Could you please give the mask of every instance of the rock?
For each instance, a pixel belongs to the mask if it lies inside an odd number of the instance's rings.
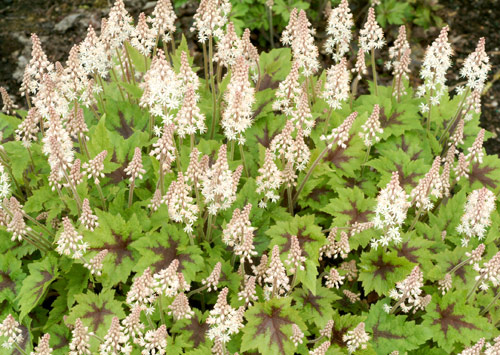
[[[59,22],[54,26],[54,29],[59,32],[64,32],[73,27],[78,19],[81,15],[82,14],[76,13],[69,15],[65,17]]]

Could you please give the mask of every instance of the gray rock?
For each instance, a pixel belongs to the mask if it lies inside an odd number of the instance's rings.
[[[59,32],[64,32],[73,27],[81,15],[82,14],[76,13],[67,16],[54,26],[54,29]]]

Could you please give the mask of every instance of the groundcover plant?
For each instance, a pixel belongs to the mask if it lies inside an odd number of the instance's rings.
[[[231,4],[226,0],[202,0],[191,27],[203,49],[202,68],[195,67],[184,37],[175,31],[176,16],[168,0],[159,0],[150,18],[141,13],[135,25],[121,0],[116,1],[98,34],[90,26],[85,40],[71,48],[67,63],[49,63],[36,34],[32,34],[32,57],[26,68],[21,90],[29,110],[18,110],[4,88],[0,161],[0,337],[3,354],[278,354],[500,354],[500,282],[499,221],[495,198],[500,191],[500,159],[483,153],[482,142],[492,135],[479,127],[480,97],[490,68],[483,38],[464,62],[454,67],[464,79],[452,96],[444,77],[452,64],[453,51],[446,26],[426,50],[419,69],[420,87],[408,85],[412,54],[403,25],[396,40],[388,46],[372,7],[362,28],[356,32],[347,0],[343,1],[329,13],[326,42],[316,43],[306,12],[294,9],[280,39],[284,47],[259,54],[247,31],[237,34],[231,21]],[[393,75],[392,85],[377,85],[377,55]],[[323,70],[318,51],[326,52],[334,64]],[[369,84],[369,94],[358,95],[358,86]]]

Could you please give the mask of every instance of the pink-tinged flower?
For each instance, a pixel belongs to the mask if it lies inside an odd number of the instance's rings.
[[[164,42],[168,42],[172,40],[172,36],[176,29],[175,25],[176,15],[173,8],[170,0],[159,0],[156,5],[152,13],[152,18],[148,19],[152,24],[152,31],[154,34],[154,36],[161,36]]]
[[[349,50],[350,41],[352,40],[352,28],[354,25],[353,16],[349,8],[348,0],[342,0],[338,6],[331,11],[328,20],[326,32],[329,36],[325,44],[325,48],[326,52],[332,55],[333,59],[338,63]]]
[[[229,14],[231,11],[231,3],[227,0],[201,0],[200,4],[193,18],[194,20],[193,27],[191,27],[191,32],[198,31],[198,40],[202,43],[206,42],[209,37],[213,37],[220,39],[224,34],[223,28],[227,23]]]
[[[289,22],[282,34],[281,40],[284,45],[291,45],[294,60],[299,62],[299,67],[303,70],[303,74],[308,77],[316,73],[320,66],[318,59],[319,54],[317,46],[314,43],[314,38],[315,30],[307,18],[306,12],[302,10],[297,14],[297,9],[293,9],[291,13]]]
[[[241,55],[233,67],[230,81],[224,95],[224,100],[226,107],[222,115],[221,124],[225,135],[229,141],[237,141],[239,145],[243,145],[245,142],[244,132],[252,125],[253,112],[252,107],[255,101],[255,90],[251,85],[248,77],[249,73],[249,66]]]
[[[347,343],[347,346],[349,353],[353,353],[359,348],[366,349],[368,341],[370,340],[370,336],[366,333],[365,328],[365,323],[361,321],[355,329],[347,332],[343,337],[343,341]]]
[[[426,95],[429,95],[431,105],[436,106],[439,102],[441,97],[446,91],[446,73],[451,64],[450,56],[454,53],[448,40],[448,33],[449,29],[446,25],[442,29],[438,38],[427,48],[421,70],[420,77],[424,80],[424,84],[419,87],[418,92],[418,96],[422,97]]]
[[[347,66],[347,62],[345,58],[342,58],[339,63],[328,69],[324,89],[322,96],[330,107],[335,110],[342,108],[342,103],[346,101],[349,97],[350,89],[350,75]]]
[[[475,190],[467,197],[467,201],[464,207],[465,212],[461,219],[461,224],[457,227],[457,231],[465,236],[462,240],[462,245],[467,247],[470,238],[475,236],[480,240],[484,239],[487,227],[492,223],[490,218],[491,214],[495,208],[495,202],[496,198],[493,192],[492,192],[486,188],[481,189]]]
[[[361,49],[366,53],[371,51],[373,49],[378,49],[382,48],[385,44],[384,34],[382,28],[378,24],[375,17],[375,11],[373,7],[369,8],[367,20],[362,29],[360,30],[359,39]]]
[[[375,211],[375,217],[373,220],[375,228],[385,231],[383,236],[377,240],[375,239],[371,241],[372,247],[377,248],[379,244],[386,247],[391,241],[397,244],[401,242],[400,232],[399,230],[405,219],[406,219],[407,211],[410,206],[408,199],[409,197],[399,183],[399,174],[393,171],[391,180],[384,189],[381,190],[377,198],[377,205]]]

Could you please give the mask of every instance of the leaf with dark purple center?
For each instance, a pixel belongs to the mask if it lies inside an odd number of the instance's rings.
[[[65,323],[74,325],[77,318],[80,318],[84,324],[89,327],[89,331],[96,332],[97,335],[103,336],[108,331],[112,318],[115,316],[121,319],[125,317],[125,314],[123,310],[122,302],[115,299],[115,290],[107,290],[97,294],[90,291],[75,296],[76,305],[72,307]]]
[[[401,281],[409,274],[414,265],[404,257],[398,257],[397,252],[395,251],[384,251],[382,247],[376,250],[372,249],[368,252],[364,252],[360,259],[360,263],[358,267],[360,269],[359,278],[362,283],[366,294],[373,290],[380,295],[385,294],[395,287],[396,282]]]
[[[305,329],[305,325],[300,316],[290,305],[291,299],[287,297],[279,299],[275,298],[263,303],[256,303],[253,307],[249,308],[245,314],[245,318],[248,322],[242,330],[243,335],[242,340],[241,351],[256,350],[263,354],[292,354],[295,348],[290,339],[292,332],[291,327],[293,323],[297,324],[301,329]]]
[[[137,252],[140,255],[133,268],[135,272],[142,273],[147,267],[151,267],[151,272],[156,273],[163,269],[167,268],[174,259],[179,260],[179,267],[178,271],[182,272],[188,282],[194,280],[196,272],[200,270],[203,264],[203,260],[201,256],[201,251],[198,246],[191,246],[187,234],[179,227],[175,225],[169,224],[161,228],[159,232],[154,232],[136,241],[131,245],[131,249]]]
[[[495,331],[493,325],[489,323],[487,319],[478,315],[479,308],[465,303],[466,298],[467,288],[462,290],[448,293],[441,297],[433,296],[433,300],[430,305],[426,308],[426,312],[423,316],[424,321],[423,325],[430,328],[432,335],[432,339],[437,343],[439,347],[448,352],[457,348],[457,344],[468,346],[482,337],[490,338]]]

